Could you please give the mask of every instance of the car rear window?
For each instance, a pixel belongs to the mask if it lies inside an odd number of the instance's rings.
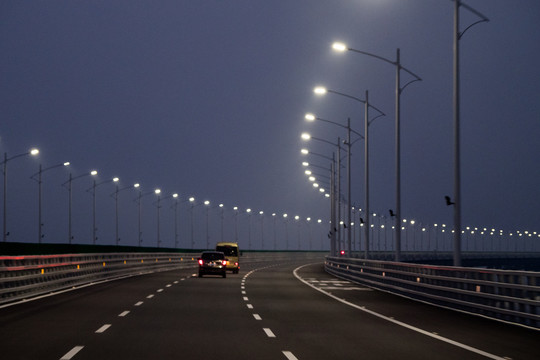
[[[224,259],[224,255],[222,253],[214,252],[208,252],[206,253],[202,253],[201,258],[204,260],[219,260]]]
[[[217,245],[216,250],[222,252],[227,256],[238,256],[238,254],[237,247],[229,246],[218,246]]]

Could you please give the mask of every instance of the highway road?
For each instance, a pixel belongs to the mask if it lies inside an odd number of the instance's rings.
[[[322,264],[264,262],[242,267],[240,274],[229,274],[226,279],[210,276],[198,279],[195,269],[169,271],[108,282],[0,309],[0,342],[2,359],[106,360],[111,359],[218,359],[222,360],[285,359],[293,360],[326,359],[540,359],[540,332],[431,306],[343,281],[325,273]]]

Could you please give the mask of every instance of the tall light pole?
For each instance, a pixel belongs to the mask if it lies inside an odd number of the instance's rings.
[[[209,218],[210,202],[211,201],[207,200],[203,202],[206,207],[206,249],[210,249],[210,245],[209,226]]]
[[[195,205],[195,198],[190,196],[189,201],[191,204],[190,211],[190,215],[191,233],[191,246],[193,250],[195,245],[194,238],[194,216],[193,212]]]
[[[141,218],[142,212],[142,200],[141,202],[142,197],[152,194],[156,194],[155,190],[144,193],[143,194],[142,190],[139,185],[139,192],[137,197],[134,201],[137,203],[138,207],[138,245],[140,248],[143,241],[142,236]]]
[[[3,166],[3,242],[6,242],[8,234],[7,229],[7,165],[8,161],[21,157],[30,155],[35,156],[39,154],[39,150],[34,148],[24,153],[13,156],[8,158],[7,152],[4,153],[4,161],[2,162]]]
[[[113,178],[99,183],[98,184],[94,178],[93,182],[93,186],[91,188],[87,189],[87,192],[92,192],[93,202],[92,212],[93,218],[93,223],[92,240],[94,245],[96,244],[97,238],[96,214],[96,192],[97,186],[108,183],[113,182],[115,183],[119,181],[119,177],[115,177]]]
[[[248,249],[250,249],[250,251],[252,246],[251,237],[251,214],[252,210],[249,208],[245,210],[248,215]]]
[[[453,42],[453,98],[454,132],[454,202],[454,239],[453,260],[454,266],[461,266],[461,191],[460,160],[460,83],[459,60],[459,41],[466,31],[476,24],[489,21],[489,19],[460,0],[454,0],[454,19]],[[470,25],[460,33],[459,10],[461,6],[481,19]]]
[[[218,205],[221,210],[221,215],[220,213],[221,221],[221,242],[225,241],[224,240],[224,205],[225,204],[221,203]]]
[[[264,211],[259,211],[260,218],[261,222],[261,249],[264,250]]]
[[[42,230],[43,225],[42,218],[42,173],[49,170],[60,167],[65,166],[69,166],[70,164],[68,161],[63,163],[52,166],[43,169],[41,163],[39,166],[39,171],[31,176],[31,179],[37,181],[38,185],[38,243],[41,243],[43,237]],[[37,175],[37,180],[36,178]]]
[[[179,238],[178,231],[178,221],[177,217],[178,199],[178,193],[174,193],[172,196],[174,200],[174,224],[175,236],[175,240],[174,245],[175,243],[175,248],[178,248],[179,244],[178,236]]]
[[[95,176],[99,173],[95,170],[90,171],[92,172],[82,174],[75,177],[72,176],[72,173],[69,174],[69,179],[61,185],[65,187],[67,183],[67,189],[69,194],[68,213],[68,243],[71,244],[73,239],[72,230],[72,181],[86,176]]]
[[[119,232],[119,208],[118,204],[119,192],[120,192],[127,189],[135,188],[135,189],[140,187],[140,186],[139,182],[131,186],[127,186],[123,188],[119,188],[118,183],[116,183],[115,192],[110,195],[115,199],[115,242],[116,246],[118,246],[120,241]]]
[[[396,164],[396,209],[395,213],[396,238],[395,261],[400,261],[401,235],[401,168],[400,139],[400,99],[401,93],[407,86],[413,82],[422,80],[420,77],[402,66],[400,60],[400,49],[398,48],[396,52],[396,62],[377,55],[370,53],[350,48],[344,44],[336,42],[332,46],[333,49],[339,52],[350,51],[366,55],[378,59],[395,66],[396,70],[395,98],[396,106],[395,120]],[[405,71],[414,78],[402,87],[400,77],[401,70]]]
[[[369,103],[369,95],[367,89],[365,92],[365,99],[361,99],[357,97],[323,87],[316,87],[314,90],[315,94],[320,95],[325,95],[326,93],[330,93],[342,96],[359,102],[364,104],[364,141],[365,149],[364,153],[365,157],[364,163],[365,167],[364,176],[365,174],[365,209],[366,213],[365,226],[365,240],[366,244],[365,249],[365,258],[369,258],[369,125],[378,118],[386,115],[382,111]],[[369,115],[369,109],[370,107],[377,111],[379,114],[370,120]],[[348,204],[350,212],[351,204]]]
[[[160,238],[160,214],[161,202],[161,198],[160,193],[161,195],[161,190],[159,189],[155,189],[155,191],[154,191],[157,196],[157,206],[156,204],[157,212],[157,246],[159,249],[161,241]]]

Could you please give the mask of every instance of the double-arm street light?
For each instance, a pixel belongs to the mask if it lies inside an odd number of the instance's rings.
[[[41,163],[39,166],[39,171],[31,176],[31,179],[35,180],[38,184],[38,243],[41,243],[43,237],[42,230],[43,225],[42,218],[42,173],[52,169],[70,165],[69,161],[52,166],[43,169]]]
[[[118,204],[119,192],[129,189],[136,189],[140,187],[140,183],[135,183],[134,185],[128,186],[121,188],[120,189],[117,182],[115,192],[110,195],[115,199],[115,242],[116,246],[118,246],[120,241],[119,232],[119,208]]]
[[[39,154],[39,150],[34,148],[27,152],[23,153],[10,157],[9,158],[6,152],[4,154],[4,161],[0,164],[3,164],[3,242],[6,242],[8,234],[7,229],[7,167],[8,161],[25,156],[32,155],[30,156],[35,156]]]
[[[330,93],[345,97],[359,102],[364,104],[364,138],[365,152],[364,150],[365,159],[364,163],[365,167],[365,211],[366,216],[365,223],[366,224],[365,231],[365,240],[366,244],[365,249],[365,258],[369,258],[369,125],[379,117],[385,116],[385,113],[369,103],[369,94],[367,90],[365,92],[365,99],[361,99],[357,97],[323,87],[316,87],[314,90],[315,94],[319,95],[323,95]],[[369,118],[369,109],[370,107],[377,111],[379,114],[372,119]],[[349,252],[351,247],[350,228],[350,221],[348,229],[349,233]],[[348,203],[349,214],[349,218],[352,204]]]
[[[108,180],[102,181],[104,182],[97,183],[95,179],[93,181],[93,185],[91,188],[87,189],[87,192],[92,192],[93,202],[92,201],[93,207],[92,206],[93,223],[92,240],[94,245],[96,244],[97,238],[96,214],[96,191],[97,187],[104,184],[113,182],[116,183],[119,181],[119,177],[115,177]]]
[[[67,189],[69,194],[68,213],[68,243],[71,244],[72,242],[73,237],[72,232],[72,182],[77,179],[88,176],[96,176],[98,172],[96,170],[92,170],[92,171],[88,173],[84,173],[80,175],[73,177],[71,172],[69,175],[69,179],[61,185],[65,187],[67,183]]]
[[[401,236],[401,210],[401,171],[400,142],[400,97],[403,90],[411,83],[422,80],[419,76],[402,66],[400,60],[400,49],[398,48],[396,52],[396,60],[394,61],[385,58],[371,53],[350,48],[345,44],[336,42],[332,46],[333,49],[339,52],[349,51],[369,56],[383,61],[396,67],[395,99],[396,103],[395,119],[396,149],[396,211],[394,212],[396,219],[395,218],[396,238],[395,261],[400,261]],[[403,86],[401,86],[401,70],[405,71],[414,78],[410,81]]]

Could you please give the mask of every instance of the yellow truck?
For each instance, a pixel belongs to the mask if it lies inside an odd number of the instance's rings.
[[[238,273],[240,268],[239,263],[239,249],[237,243],[229,242],[218,242],[216,245],[216,251],[223,252],[228,262],[226,266],[226,270],[231,270],[234,274]]]

